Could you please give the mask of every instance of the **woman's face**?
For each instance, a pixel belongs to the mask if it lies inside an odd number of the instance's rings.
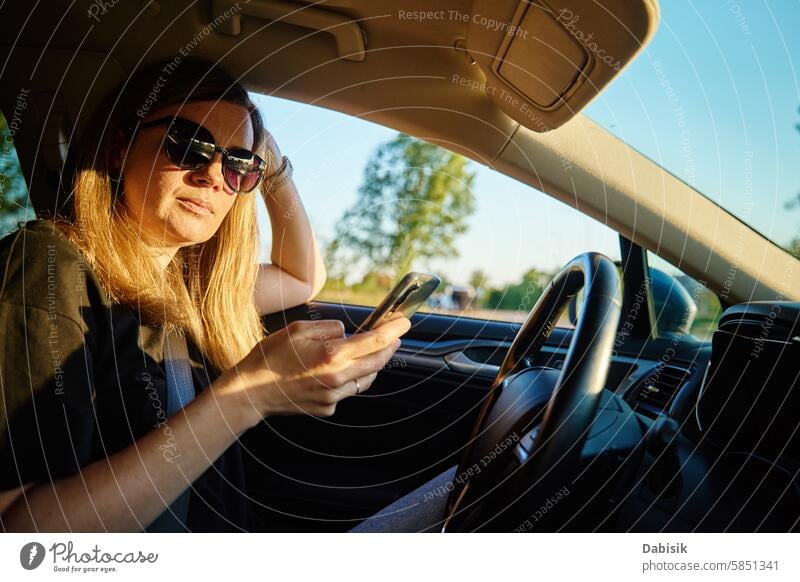
[[[124,202],[149,240],[168,249],[204,242],[213,236],[239,195],[229,189],[223,178],[220,152],[216,152],[212,160],[207,166],[194,170],[182,170],[168,159],[163,145],[167,124],[139,129],[126,157],[121,153],[118,161],[122,166],[122,176],[124,180]],[[238,147],[252,149],[254,139],[249,113],[244,107],[229,102],[201,101],[166,107],[149,114],[143,121],[147,122],[171,115],[177,115],[202,125],[210,131],[217,145],[228,149]]]

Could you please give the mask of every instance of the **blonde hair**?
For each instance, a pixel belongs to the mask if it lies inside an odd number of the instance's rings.
[[[208,241],[180,248],[166,269],[162,270],[142,242],[139,224],[127,209],[109,172],[109,147],[115,130],[131,127],[124,120],[124,115],[105,117],[106,127],[99,129],[103,117],[108,115],[109,98],[90,123],[77,162],[72,183],[72,206],[69,213],[60,213],[55,222],[83,253],[110,299],[116,303],[124,303],[136,311],[145,323],[170,328],[179,327],[188,334],[203,354],[220,372],[238,362],[265,334],[253,299],[257,273],[258,231],[256,219],[255,198],[259,190],[237,197],[215,234]],[[242,105],[250,111],[257,151],[262,147],[265,132],[260,113],[242,88],[218,68],[201,59],[192,59],[181,75],[173,74],[173,85],[161,88],[159,106],[177,102],[209,100],[213,97]],[[123,87],[111,97],[128,94],[125,100],[132,101],[130,93],[141,94],[162,65],[162,61],[131,77],[127,83],[140,90]],[[198,69],[211,70],[210,76],[199,81]],[[93,138],[99,130],[101,138]]]

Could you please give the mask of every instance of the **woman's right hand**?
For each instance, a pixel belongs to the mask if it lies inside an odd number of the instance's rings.
[[[399,337],[408,331],[411,322],[405,317],[398,317],[368,332],[346,336],[343,322],[335,320],[296,321],[265,338],[235,366],[221,375],[219,389],[237,393],[249,426],[255,425],[265,416],[307,413],[316,416],[331,416],[340,400],[366,390],[400,345]]]

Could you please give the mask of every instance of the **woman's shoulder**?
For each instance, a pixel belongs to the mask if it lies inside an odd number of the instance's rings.
[[[45,308],[49,311],[68,312],[85,303],[88,288],[96,287],[90,267],[81,251],[64,233],[59,225],[52,220],[36,219],[23,224],[18,230],[0,239],[0,302]]]
[[[26,253],[35,254],[53,248],[59,249],[66,254],[74,255],[77,260],[81,252],[64,233],[60,224],[53,220],[38,218],[21,224],[17,229],[0,239],[0,253],[7,258],[12,258],[16,256],[22,256]]]

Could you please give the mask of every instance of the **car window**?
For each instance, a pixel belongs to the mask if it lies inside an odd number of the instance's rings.
[[[800,52],[800,36],[794,33],[798,5],[793,2],[752,3],[728,2],[660,2],[660,24],[649,46],[584,111],[588,117],[769,239],[800,256],[799,202],[800,166],[796,162],[800,136],[800,104],[794,60]]]
[[[710,341],[723,310],[719,298],[701,282],[689,276],[652,252],[647,251],[651,293],[656,321],[657,334],[662,337],[690,336],[702,342]]]
[[[292,158],[295,181],[317,237],[325,252],[329,281],[317,300],[374,307],[407,270],[436,273],[443,282],[423,310],[469,317],[522,322],[551,277],[574,256],[589,250],[600,251],[616,261],[620,259],[618,235],[613,229],[520,182],[436,146],[352,116],[276,98],[254,95],[282,152]],[[259,213],[263,259],[270,260],[271,234],[267,212],[261,205]],[[565,316],[560,325],[569,325]]]
[[[15,128],[9,125],[4,114],[0,110],[0,154],[0,238],[17,229],[19,224],[27,221],[34,217],[33,209],[29,202],[27,186],[22,172],[13,142]]]

